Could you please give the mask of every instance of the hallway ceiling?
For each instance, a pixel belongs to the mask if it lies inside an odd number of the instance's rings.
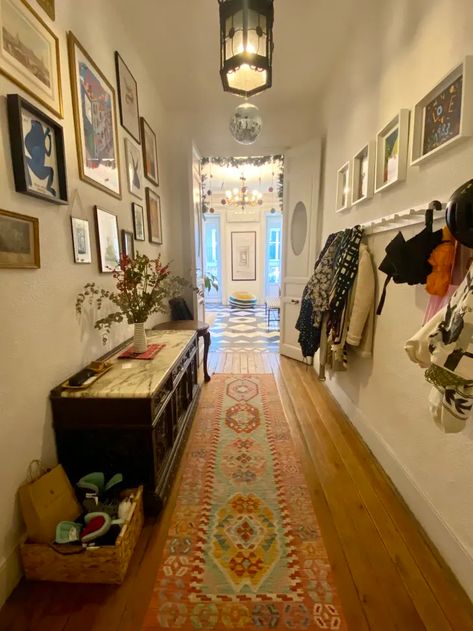
[[[117,0],[116,5],[152,77],[157,81],[165,107],[174,112],[191,112],[193,128],[201,128],[208,134],[214,133],[228,135],[228,120],[241,99],[223,92],[219,74],[219,21],[217,0],[140,0],[136,2]],[[278,122],[272,126],[272,141],[276,144],[290,135],[287,129],[301,124],[301,119],[317,121],[317,105],[344,46],[352,26],[354,14],[360,10],[359,3],[348,0],[275,0],[273,88],[251,99],[262,111],[265,123],[275,116]],[[281,130],[280,139],[273,136]]]

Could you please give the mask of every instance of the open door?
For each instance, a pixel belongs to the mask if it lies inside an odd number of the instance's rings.
[[[294,326],[299,315],[303,290],[312,273],[315,260],[315,252],[317,229],[317,210],[319,194],[321,151],[321,140],[317,139],[289,150],[285,155],[284,182],[285,191],[283,221],[283,254],[281,296],[281,330],[280,353],[302,362],[302,354],[297,340],[299,333]]]
[[[196,148],[193,146],[192,161],[192,189],[193,193],[192,206],[192,224],[194,232],[193,246],[192,277],[192,283],[201,291],[193,293],[193,307],[194,319],[205,322],[204,281],[203,233],[202,202],[201,167],[201,158]]]

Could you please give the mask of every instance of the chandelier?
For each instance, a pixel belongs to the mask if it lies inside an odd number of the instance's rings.
[[[246,179],[243,174],[240,178],[241,185],[239,189],[235,188],[232,190],[227,190],[225,194],[225,198],[222,198],[221,203],[223,206],[236,207],[240,207],[243,211],[247,207],[261,206],[263,203],[263,194],[257,190],[249,191],[246,183]]]

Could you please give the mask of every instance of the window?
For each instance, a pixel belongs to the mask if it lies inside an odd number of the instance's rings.
[[[279,284],[280,280],[280,271],[281,249],[281,227],[271,227],[268,231],[268,284]]]

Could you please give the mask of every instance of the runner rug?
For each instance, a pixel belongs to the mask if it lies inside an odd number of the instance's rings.
[[[272,375],[215,375],[203,391],[196,416],[193,434],[185,455],[183,474],[152,596],[143,629],[157,629],[219,631],[234,629],[347,630],[327,555],[302,469],[296,456],[289,429]]]

